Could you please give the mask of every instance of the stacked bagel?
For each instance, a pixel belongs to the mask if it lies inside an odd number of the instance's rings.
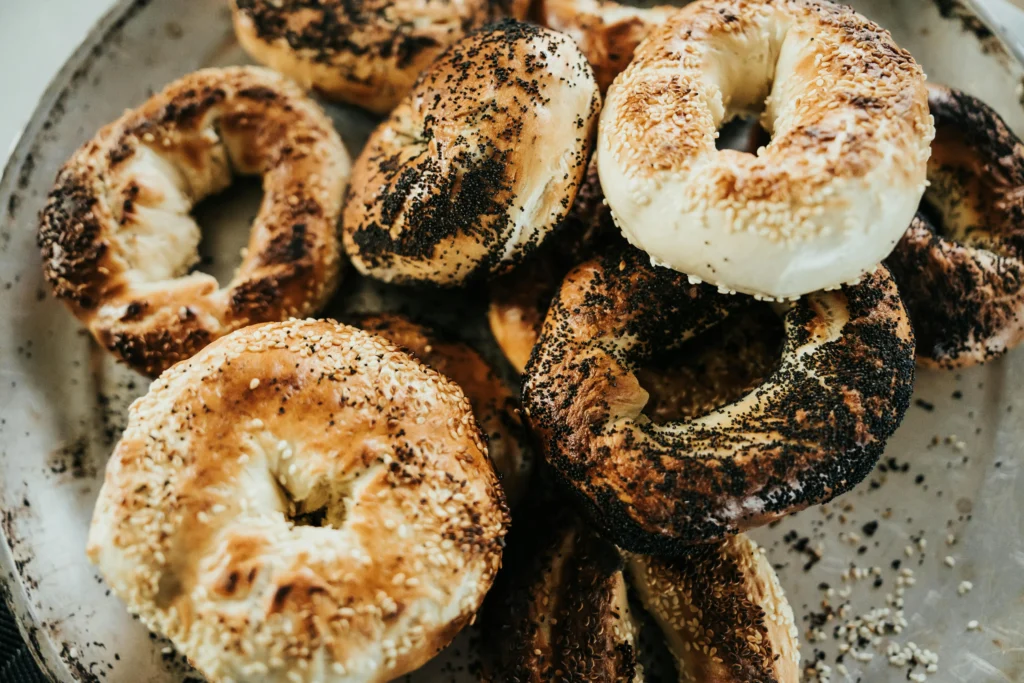
[[[211,681],[389,681],[420,667],[484,609],[493,681],[644,681],[643,620],[656,625],[681,680],[790,682],[800,675],[794,618],[772,566],[745,532],[848,492],[870,473],[909,406],[916,364],[950,369],[993,359],[1024,340],[1024,146],[992,109],[966,94],[925,83],[924,71],[884,28],[828,0],[698,0],[681,7],[630,8],[611,2],[366,2],[233,0],[238,41],[264,66],[208,69],[185,76],[98,132],[62,168],[41,218],[39,237],[46,279],[101,346],[155,382],[131,408],[127,429],[112,455],[91,526],[88,553],[115,592],[148,627],[165,636]],[[242,264],[227,286],[196,270],[200,230],[189,211],[241,175],[260,175],[265,193]],[[353,163],[325,111],[305,90],[384,115]],[[771,141],[720,149],[719,132],[728,122],[756,115]],[[380,293],[371,315],[356,315],[341,278],[346,261]],[[379,303],[397,291],[421,297],[410,317],[450,321],[434,329]],[[488,323],[495,343],[467,344],[468,331]],[[329,305],[349,323],[311,319]]]

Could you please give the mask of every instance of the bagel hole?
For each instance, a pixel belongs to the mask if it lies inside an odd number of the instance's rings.
[[[719,136],[716,140],[716,150],[731,150],[755,154],[760,147],[765,146],[771,141],[771,136],[760,123],[758,117],[754,116],[735,117],[723,125],[719,132]]]
[[[730,316],[717,326],[671,350],[667,350],[650,358],[635,371],[636,378],[651,397],[642,412],[655,424],[696,419],[739,399],[761,384],[777,367],[781,359],[784,336],[782,321],[769,304],[757,302]]]
[[[192,269],[213,276],[221,287],[226,287],[231,281],[242,262],[244,249],[248,246],[252,225],[259,211],[263,196],[261,180],[258,176],[235,176],[230,186],[223,191],[203,199],[194,206],[191,215],[200,228],[201,237],[198,249],[200,260]]]

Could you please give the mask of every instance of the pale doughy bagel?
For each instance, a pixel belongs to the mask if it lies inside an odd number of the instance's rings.
[[[687,558],[656,558],[622,553],[564,510],[553,513],[548,505],[526,534],[512,533],[505,567],[484,607],[485,633],[494,656],[490,680],[494,683],[547,683],[551,681],[580,681],[608,683],[640,683],[651,678],[644,666],[642,615],[629,604],[627,587],[631,584],[656,623],[677,665],[677,680],[689,683],[797,683],[799,654],[793,614],[775,573],[761,550],[745,534],[695,549]]]
[[[686,275],[650,266],[648,256],[631,248],[579,266],[566,278],[547,315],[542,335],[524,375],[524,407],[549,463],[592,518],[618,545],[634,552],[684,554],[692,545],[761,525],[809,505],[824,502],[852,488],[869,473],[908,407],[914,375],[913,334],[889,271],[882,267],[860,284],[829,293],[817,293],[781,309],[785,338],[779,366],[760,386],[738,399],[699,418],[658,424],[642,413],[649,398],[634,372],[645,360],[671,351],[728,316],[749,305],[747,298],[721,296],[705,285],[688,285]]]
[[[647,36],[630,65],[609,89],[598,133],[599,172],[612,212],[624,235],[659,263],[723,288],[780,300],[854,281],[868,273],[890,253],[911,220],[925,187],[925,169],[933,133],[923,72],[910,55],[895,44],[889,33],[844,6],[821,0],[699,0],[681,9]],[[773,135],[770,143],[755,155],[715,149],[716,131],[734,116],[761,111],[762,126]]]
[[[528,24],[506,21],[475,33],[451,47],[425,73],[412,92],[373,133],[357,161],[343,220],[344,245],[355,266],[363,273],[385,281],[458,285],[475,276],[507,271],[537,246],[567,213],[581,181],[591,149],[600,99],[590,66],[569,37]]]
[[[88,552],[113,590],[151,630],[166,636],[209,681],[384,683],[418,667],[446,645],[477,610],[500,563],[508,511],[466,398],[456,385],[374,335],[329,321],[291,321],[249,327],[222,339],[164,373],[132,407],[127,428],[110,461],[90,529]]]
[[[575,40],[593,68],[597,82],[602,92],[606,91],[616,76],[628,66],[636,48],[651,29],[662,23],[685,2],[680,2],[678,6],[664,5],[649,7],[641,7],[624,4],[611,0],[541,0],[536,7],[536,12],[540,20],[545,26],[571,36]]]
[[[976,364],[998,357],[1024,340],[1024,145],[993,109],[977,99],[959,91],[930,86],[929,102],[937,130],[928,167],[929,188],[924,195],[924,212],[916,218],[888,261],[914,324],[919,364],[953,369]]]
[[[383,337],[455,382],[465,393],[470,402],[478,424],[487,438],[488,453],[500,478],[507,499],[512,507],[525,495],[534,459],[528,435],[519,415],[518,398],[481,355],[465,343],[444,339],[434,332],[395,314],[375,314],[359,318],[357,323],[360,328]]]
[[[39,236],[45,275],[57,297],[63,299],[101,345],[140,372],[155,375],[228,332],[253,323],[312,313],[335,291],[340,264],[337,226],[350,158],[326,115],[293,84],[269,70],[247,67],[200,70],[181,79],[108,126],[77,151],[61,170],[42,214]],[[195,203],[228,187],[234,174],[262,175],[264,196],[243,261],[231,282],[224,288],[209,274],[188,271],[198,262],[199,227],[189,213]]]
[[[389,112],[411,88],[419,75],[444,49],[464,36],[467,32],[501,16],[499,4],[490,0],[315,0],[232,0],[235,33],[242,47],[256,60],[286,74],[308,89],[313,88],[327,97],[381,113]],[[526,12],[520,1],[510,10],[517,14]]]

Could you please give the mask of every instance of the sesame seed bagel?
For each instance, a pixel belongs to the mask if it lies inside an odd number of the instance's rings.
[[[417,668],[444,647],[475,614],[499,566],[507,517],[505,502],[466,398],[455,384],[374,335],[330,321],[291,321],[250,327],[227,336],[165,372],[131,408],[128,426],[110,461],[89,532],[88,553],[112,589],[150,629],[168,638],[209,681],[384,683]]]
[[[326,301],[336,288],[341,263],[337,227],[350,161],[341,140],[324,112],[291,82],[268,70],[250,67],[199,70],[179,80],[106,127],[75,153],[60,171],[43,212],[38,235],[46,278],[56,296],[64,301],[102,346],[138,371],[154,376],[221,336],[246,325],[312,313]],[[229,187],[235,174],[262,176],[264,195],[243,260],[230,283],[222,289],[212,275],[189,271],[199,260],[200,228],[189,213],[196,203]]]
[[[533,457],[528,435],[519,415],[519,398],[479,353],[465,343],[444,339],[433,331],[395,314],[376,314],[360,318],[357,323],[360,328],[384,338],[435,370],[454,381],[465,393],[470,402],[479,427],[487,438],[487,449],[501,482],[507,500],[513,507],[524,496],[532,469]]]
[[[914,374],[913,337],[910,324],[892,278],[883,266],[858,285],[849,285],[836,292],[818,293],[777,309],[783,321],[782,356],[776,369],[751,392],[698,418],[655,423],[644,412],[649,394],[639,383],[635,370],[649,359],[672,352],[687,353],[684,343],[750,305],[748,298],[722,296],[706,285],[690,285],[685,275],[649,265],[647,254],[631,248],[579,266],[566,278],[547,315],[541,337],[524,374],[524,407],[548,462],[598,526],[616,543],[629,551],[668,555],[685,553],[692,544],[715,540],[768,522],[812,504],[822,503],[850,489],[870,472],[908,407]]]
[[[589,159],[600,101],[592,70],[571,39],[552,31],[524,23],[506,21],[480,30],[451,47],[425,72],[413,90],[371,136],[356,163],[343,221],[344,247],[359,271],[387,282],[459,285],[476,276],[508,271],[537,246],[562,219],[571,206]]]
[[[527,536],[511,534],[507,563],[484,607],[485,629],[493,656],[491,683],[546,683],[550,681],[574,681],[590,683],[642,683],[653,678],[640,661],[650,659],[648,632],[644,630],[644,609],[650,614],[675,661],[677,681],[700,683],[797,683],[799,656],[793,614],[772,567],[760,549],[744,534],[697,548],[685,558],[658,558],[623,553],[564,509],[548,515]],[[635,588],[643,608],[633,608],[628,598],[628,586]]]
[[[628,66],[636,48],[651,29],[665,21],[677,8],[670,5],[640,7],[608,0],[541,0],[535,10],[540,20],[545,26],[571,36],[575,40],[593,68],[597,82],[602,92],[606,91],[616,76]]]
[[[993,109],[971,95],[938,86],[929,86],[929,104],[937,127],[928,168],[929,186],[920,212],[887,262],[896,279],[916,330],[918,362],[923,365],[946,368],[970,366],[999,356],[1024,340],[1024,145]]]
[[[378,113],[387,113],[409,92],[418,76],[446,48],[470,31],[502,15],[500,4],[489,0],[347,0],[232,0],[235,33],[241,45],[255,60],[287,75],[308,89],[313,88],[328,98],[360,106]],[[525,12],[520,2],[514,12]]]
[[[598,132],[598,169],[614,218],[625,236],[659,263],[721,288],[773,299],[787,299],[852,282],[868,274],[891,252],[911,220],[925,187],[925,170],[934,131],[928,109],[924,73],[912,57],[893,42],[890,34],[845,6],[822,0],[699,0],[679,10],[651,32],[608,91]],[[718,129],[734,117],[761,112],[761,123],[773,139],[755,155],[715,148]]]

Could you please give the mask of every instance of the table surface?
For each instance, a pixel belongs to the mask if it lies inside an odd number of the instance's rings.
[[[9,67],[0,71],[0,92],[7,93],[0,108],[0,162],[4,163],[49,81],[99,17],[113,5],[116,0],[34,0],[30,2],[0,0],[0,63]],[[32,683],[45,680],[36,672],[26,648],[19,648],[16,630],[5,609],[0,604],[0,682]],[[981,0],[991,11],[1008,35],[1024,40],[1024,13],[1011,6],[1006,0]]]

